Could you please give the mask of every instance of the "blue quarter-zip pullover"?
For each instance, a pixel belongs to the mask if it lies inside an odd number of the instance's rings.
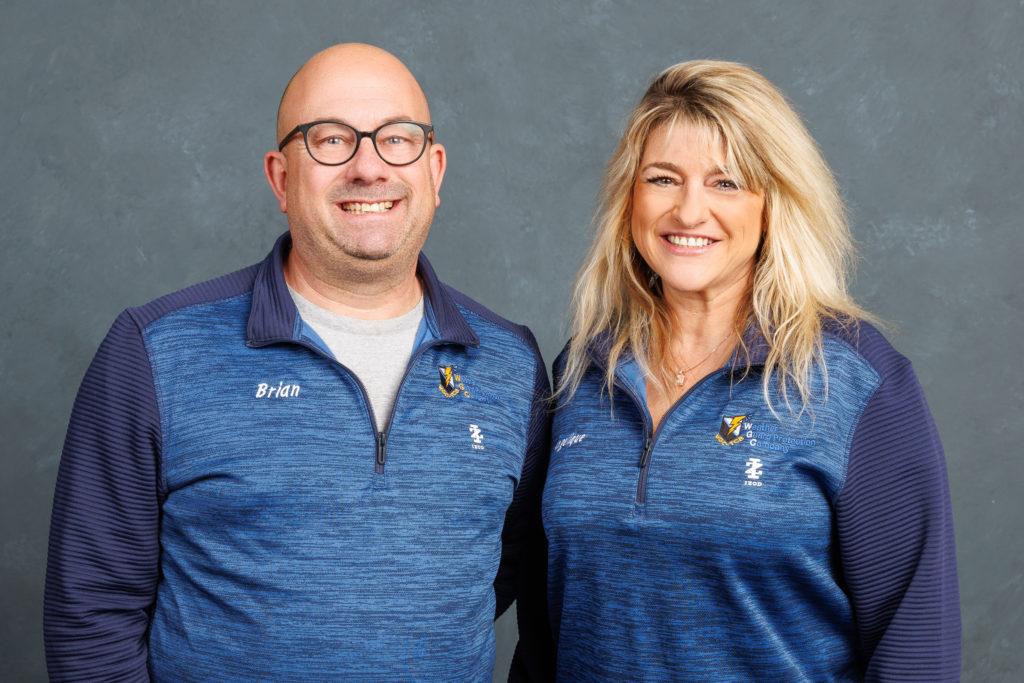
[[[620,364],[613,398],[603,391],[606,354],[597,344],[592,350],[592,364],[571,400],[557,409],[552,428],[552,456],[543,498],[543,519],[549,545],[549,597],[560,681],[947,681],[959,679],[960,622],[952,521],[943,451],[921,389],[909,363],[869,324],[827,330],[823,341],[828,384],[818,371],[813,379],[811,404],[800,414],[779,401],[769,407],[762,392],[763,346],[754,345],[751,372],[730,364],[702,380],[670,408],[655,431],[646,405],[646,382],[631,358]],[[556,386],[565,354],[555,365]]]
[[[547,377],[532,335],[439,282],[424,256],[417,266],[426,301],[423,323],[386,428],[378,433],[363,387],[298,317],[281,270],[291,239],[284,234],[265,262],[126,311],[117,319],[86,374],[74,408],[58,476],[49,548],[45,618],[48,665],[53,680],[269,680],[491,680],[495,650],[493,620],[516,596],[523,540],[536,519],[547,456]]]

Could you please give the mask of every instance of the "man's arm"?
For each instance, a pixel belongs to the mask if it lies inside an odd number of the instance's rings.
[[[544,366],[538,357],[527,449],[522,475],[507,515],[503,537],[502,563],[495,585],[499,615],[515,599],[519,638],[509,676],[512,681],[544,680],[553,674],[553,648],[546,602],[547,589],[546,580],[547,545],[541,518],[541,499],[548,465],[550,442],[550,387]]]
[[[836,505],[839,546],[843,572],[853,604],[860,649],[866,663],[866,680],[958,681],[960,672],[960,616],[951,507],[943,450],[929,409],[909,362],[905,361],[888,374],[865,409],[852,441],[847,478]]]
[[[148,680],[146,635],[159,574],[159,474],[160,424],[151,368],[138,325],[127,310],[116,320],[89,367],[75,401],[58,473],[51,524],[45,589],[44,630],[48,670],[51,680]]]

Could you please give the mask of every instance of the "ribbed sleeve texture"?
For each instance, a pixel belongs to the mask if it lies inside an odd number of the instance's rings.
[[[845,580],[853,602],[860,649],[867,660],[865,681],[957,681],[960,673],[960,619],[952,519],[943,449],[922,391],[909,362],[901,358],[884,370],[884,380],[867,406],[852,440],[846,481],[836,505],[839,546]]]
[[[48,670],[52,681],[115,680],[119,681],[148,680],[146,633],[158,577],[159,478],[160,426],[150,367],[137,324],[127,311],[117,319],[87,371],[75,403],[58,474],[51,523],[45,593],[44,624]]]
[[[550,389],[543,363],[538,361],[535,373],[534,394],[527,437],[527,445],[521,477],[506,515],[506,520],[502,534],[502,558],[495,584],[496,602],[496,616],[500,616],[516,599],[521,589],[517,579],[521,578],[519,568],[522,562],[525,548],[530,541],[530,535],[539,516],[540,498],[543,488],[550,434],[550,417],[546,409]]]
[[[529,489],[518,490],[512,508],[519,507],[519,537],[520,560],[517,567],[517,579],[516,612],[519,638],[509,675],[509,681],[537,681],[549,679],[553,670],[554,646],[547,609],[546,588],[547,545],[543,530],[540,507],[544,481],[549,459],[550,429],[550,388],[544,366],[540,365],[536,370],[535,389],[537,399],[534,403],[529,434],[529,448],[522,478],[531,482]]]

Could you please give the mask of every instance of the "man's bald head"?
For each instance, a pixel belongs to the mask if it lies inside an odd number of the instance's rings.
[[[278,146],[264,156],[264,171],[282,210],[287,216],[293,246],[285,264],[285,279],[304,296],[332,310],[350,315],[324,299],[323,291],[335,293],[334,305],[354,292],[374,298],[383,310],[397,315],[411,309],[421,293],[416,275],[417,260],[440,200],[439,190],[446,166],[446,151],[421,126],[390,129],[384,141],[386,155],[394,154],[396,147],[415,139],[423,145],[417,158],[395,166],[380,156],[377,139],[353,138],[336,127],[318,143],[354,145],[351,157],[339,164],[323,164],[313,156],[297,129],[304,124],[325,121],[340,122],[359,132],[378,131],[387,123],[406,122],[430,124],[430,112],[422,89],[405,65],[387,51],[365,44],[340,44],[327,49],[312,57],[291,79],[280,102],[277,125]],[[418,139],[408,132],[415,128],[427,135]]]
[[[290,80],[284,92],[278,109],[277,136],[278,141],[297,125],[319,119],[339,119],[338,105],[345,100],[362,100],[372,105],[375,100],[390,100],[398,109],[389,113],[381,112],[382,116],[390,120],[404,119],[430,123],[430,114],[425,95],[415,78],[405,65],[392,54],[375,46],[357,43],[348,43],[332,46],[315,55],[302,66]],[[347,123],[362,125],[358,122],[340,119]]]

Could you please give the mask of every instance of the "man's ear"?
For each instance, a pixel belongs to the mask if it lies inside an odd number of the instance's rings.
[[[435,208],[440,205],[440,199],[439,192],[443,179],[446,168],[446,151],[442,144],[432,144],[428,151],[429,156],[428,160],[434,187],[435,197]]]
[[[287,213],[287,195],[286,190],[287,160],[282,152],[272,150],[267,152],[264,158],[264,169],[266,177],[276,198],[278,200],[281,212]]]

